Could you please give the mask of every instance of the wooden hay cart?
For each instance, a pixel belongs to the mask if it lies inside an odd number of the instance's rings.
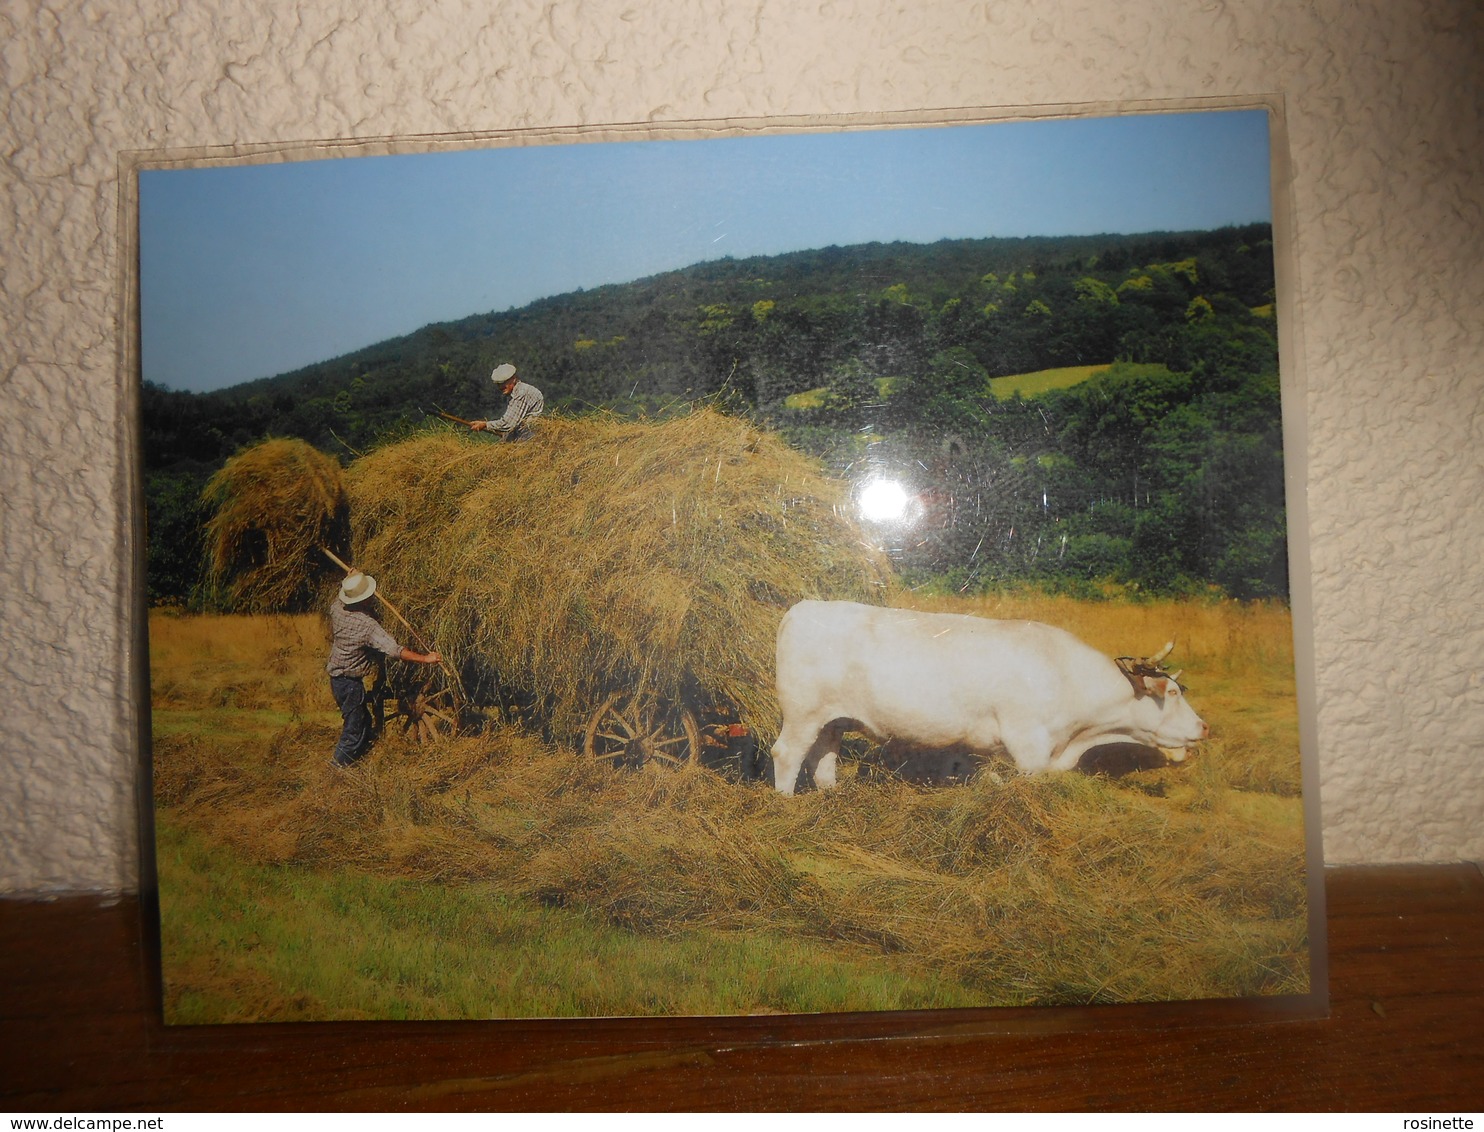
[[[400,604],[400,615],[449,661],[442,669],[394,673],[380,696],[385,724],[424,742],[483,719],[519,720],[591,757],[627,766],[698,764],[752,774],[755,745],[767,741],[779,722],[773,676],[776,629],[786,608],[805,597],[882,602],[892,577],[885,557],[872,549],[850,517],[844,488],[813,460],[745,421],[702,408],[663,422],[631,422],[601,415],[547,419],[531,441],[511,446],[444,425],[372,450],[342,469],[350,535],[345,559],[369,569]]]

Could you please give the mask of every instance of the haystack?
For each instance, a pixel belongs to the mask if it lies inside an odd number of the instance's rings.
[[[786,608],[803,598],[839,598],[881,603],[890,581],[890,566],[847,517],[844,486],[824,475],[814,461],[743,421],[705,409],[662,423],[636,423],[603,416],[548,419],[528,442],[510,443],[443,427],[372,451],[347,467],[342,482],[351,528],[351,561],[374,574],[421,636],[467,674],[470,692],[522,702],[560,739],[573,737],[608,693],[619,691],[671,706],[726,702],[766,742],[779,726],[773,674],[776,629]],[[235,591],[250,608],[291,608],[326,579],[314,540],[333,540],[340,504],[336,463],[298,442],[270,441],[239,456],[213,480],[212,563],[221,577],[243,562],[250,568]],[[317,503],[325,522],[317,527],[310,514]]]
[[[509,444],[447,428],[372,451],[346,470],[356,561],[397,589],[404,612],[444,654],[490,667],[503,686],[532,696],[554,735],[573,735],[609,691],[637,692],[669,705],[720,696],[766,737],[778,727],[773,671],[776,628],[787,607],[804,598],[843,598],[878,603],[884,599],[890,568],[846,516],[844,490],[813,461],[745,422],[706,409],[657,425],[597,416],[547,420],[530,441]]]
[[[247,612],[301,611],[317,604],[332,568],[324,550],[348,552],[348,515],[341,468],[336,460],[298,439],[269,439],[234,456],[208,481],[201,498],[214,512],[205,529],[207,579],[234,608]]]

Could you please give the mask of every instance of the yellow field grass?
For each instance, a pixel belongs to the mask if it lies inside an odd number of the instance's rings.
[[[324,667],[329,641],[327,619],[315,615],[189,616],[155,610],[148,625],[151,668],[150,702],[158,725],[169,726],[172,720],[223,711],[287,716],[294,720],[335,712],[333,702],[327,699]]]

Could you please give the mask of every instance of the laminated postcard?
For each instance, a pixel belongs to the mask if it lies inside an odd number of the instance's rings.
[[[166,1023],[828,1014],[1202,1002],[1322,1003],[1324,987],[1302,496],[1303,455],[1279,106],[1247,104],[721,123],[130,156],[137,407],[141,638],[147,641],[146,813]]]

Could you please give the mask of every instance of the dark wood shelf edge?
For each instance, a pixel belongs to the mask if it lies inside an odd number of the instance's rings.
[[[839,1016],[163,1027],[147,915],[138,898],[0,899],[0,1101],[10,1111],[156,1110],[825,1110],[1478,1111],[1484,1104],[1484,877],[1473,864],[1348,867],[1325,869],[1328,1001],[1155,1004],[1075,1010],[983,1011]]]

